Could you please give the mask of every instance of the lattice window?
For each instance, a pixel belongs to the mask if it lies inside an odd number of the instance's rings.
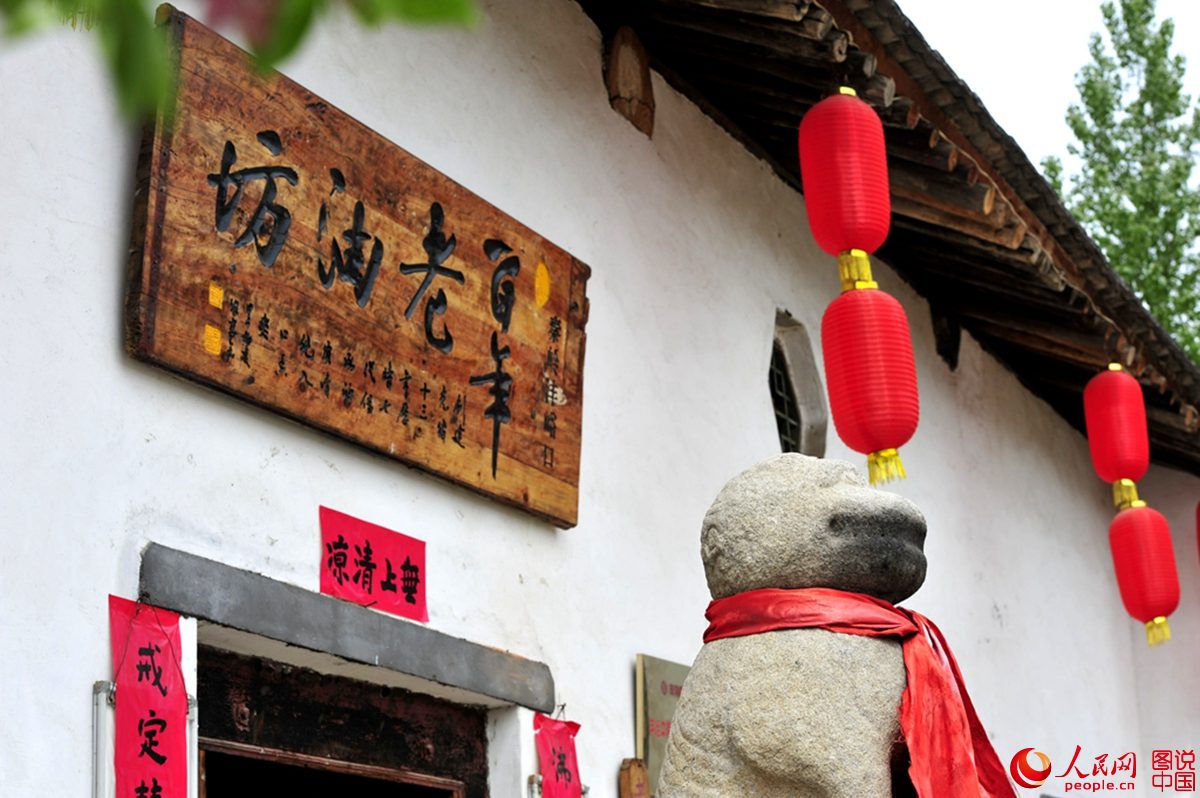
[[[777,339],[773,346],[769,377],[771,394],[782,452],[801,452],[801,419],[782,346]]]
[[[823,457],[828,416],[823,387],[819,377],[811,343],[804,326],[783,310],[777,313],[768,382],[782,451]]]

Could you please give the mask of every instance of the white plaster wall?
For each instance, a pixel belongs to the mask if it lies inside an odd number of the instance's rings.
[[[0,476],[5,558],[0,570],[5,646],[0,662],[0,774],[5,793],[85,794],[90,778],[89,685],[108,674],[106,594],[135,594],[140,550],[152,540],[318,590],[320,503],[427,540],[432,627],[549,663],[568,716],[580,722],[580,766],[595,798],[613,797],[619,760],[633,754],[632,661],[638,651],[687,662],[699,647],[706,593],[698,552],[699,519],[726,478],[779,449],[765,383],[775,309],[784,306],[816,334],[822,310],[838,291],[834,263],[810,241],[801,198],[656,76],[656,137],[649,141],[609,109],[601,78],[599,34],[577,6],[565,0],[486,2],[487,23],[478,31],[362,30],[344,17],[328,20],[286,73],[592,265],[579,526],[565,531],[130,360],[121,350],[122,301],[136,133],[118,119],[89,35],[64,31],[0,51],[0,158],[8,172],[0,196],[0,306],[9,334],[0,356],[8,397]],[[1195,695],[1195,636],[1145,655],[1114,591],[1105,535],[1111,512],[1080,437],[965,336],[959,370],[951,374],[934,353],[926,305],[883,266],[878,280],[906,304],[916,343],[925,422],[903,453],[911,478],[896,489],[919,502],[929,516],[929,581],[910,604],[937,620],[954,646],[982,717],[1004,760],[1027,745],[1067,759],[1078,743],[1091,755],[1143,749],[1142,741],[1196,741]],[[1186,599],[1194,603],[1198,573],[1180,545]],[[1196,480],[1159,470],[1150,482],[1194,491]],[[1173,695],[1138,689],[1153,674],[1171,676]],[[829,456],[861,461],[830,432]],[[1191,612],[1176,627],[1180,639],[1199,625]],[[512,725],[511,715],[491,724],[496,735]]]
[[[1139,706],[1144,745],[1147,750],[1190,748],[1200,747],[1200,666],[1200,568],[1198,550],[1197,505],[1200,501],[1200,478],[1162,467],[1153,467],[1140,485],[1140,496],[1165,515],[1170,524],[1181,587],[1180,607],[1169,619],[1173,638],[1169,644],[1147,650],[1141,630],[1131,629],[1136,666],[1138,671]]]

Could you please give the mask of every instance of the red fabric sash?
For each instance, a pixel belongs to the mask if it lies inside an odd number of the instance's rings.
[[[925,616],[867,595],[824,588],[799,589],[758,589],[711,602],[705,616],[711,622],[704,635],[704,642],[783,629],[819,628],[839,633],[878,637],[900,637],[908,680],[900,703],[900,724],[911,758],[909,774],[920,798],[1015,798],[1015,791],[976,714],[955,659],[940,631]]]

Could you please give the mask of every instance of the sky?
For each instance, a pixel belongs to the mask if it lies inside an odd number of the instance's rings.
[[[1068,105],[1078,100],[1074,76],[1090,59],[1087,48],[1090,33],[1103,31],[1099,0],[1007,0],[1002,3],[963,2],[959,0],[895,0],[933,49],[938,50],[951,68],[978,95],[997,123],[1013,137],[1036,166],[1047,154],[1067,158],[1066,145],[1074,139],[1064,120]],[[1200,93],[1200,3],[1195,0],[1157,0],[1157,19],[1172,18],[1175,22],[1173,51],[1187,58],[1185,88],[1194,100]]]

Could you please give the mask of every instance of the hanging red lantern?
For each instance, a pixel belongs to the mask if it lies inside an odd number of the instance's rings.
[[[1152,646],[1170,639],[1170,631],[1167,618],[1178,606],[1180,591],[1169,526],[1164,516],[1141,501],[1135,501],[1132,506],[1117,513],[1110,526],[1110,545],[1116,577],[1124,605],[1129,614],[1145,624],[1148,644]]]
[[[885,143],[882,123],[873,109],[855,95],[852,89],[844,88],[841,93],[822,100],[806,113],[799,127],[799,152],[807,215],[814,237],[821,248],[831,255],[840,256],[853,250],[872,253],[885,241],[890,227],[890,202]]]
[[[1149,450],[1147,424],[1143,395],[1139,382],[1118,364],[1114,363],[1090,380],[1084,391],[1084,405],[1087,434],[1093,465],[1101,479],[1113,484],[1115,505],[1128,508],[1137,499],[1135,483],[1145,474],[1149,464]]]
[[[828,306],[822,320],[821,335],[831,413],[839,436],[851,449],[868,455],[868,473],[871,483],[905,477],[905,472],[897,450],[913,436],[919,420],[919,401],[911,337],[904,310],[897,300],[871,284],[844,292]]]
[[[832,417],[840,437],[850,448],[868,455],[868,473],[872,483],[906,476],[897,449],[911,438],[918,424],[919,404],[911,339],[904,311],[896,300],[878,289],[871,275],[869,255],[885,241],[890,227],[890,201],[883,125],[872,108],[857,98],[853,89],[842,88],[839,94],[818,102],[803,118],[799,132],[799,152],[808,219],[816,242],[828,253],[838,258],[843,294],[828,306],[822,324],[822,342]]]

